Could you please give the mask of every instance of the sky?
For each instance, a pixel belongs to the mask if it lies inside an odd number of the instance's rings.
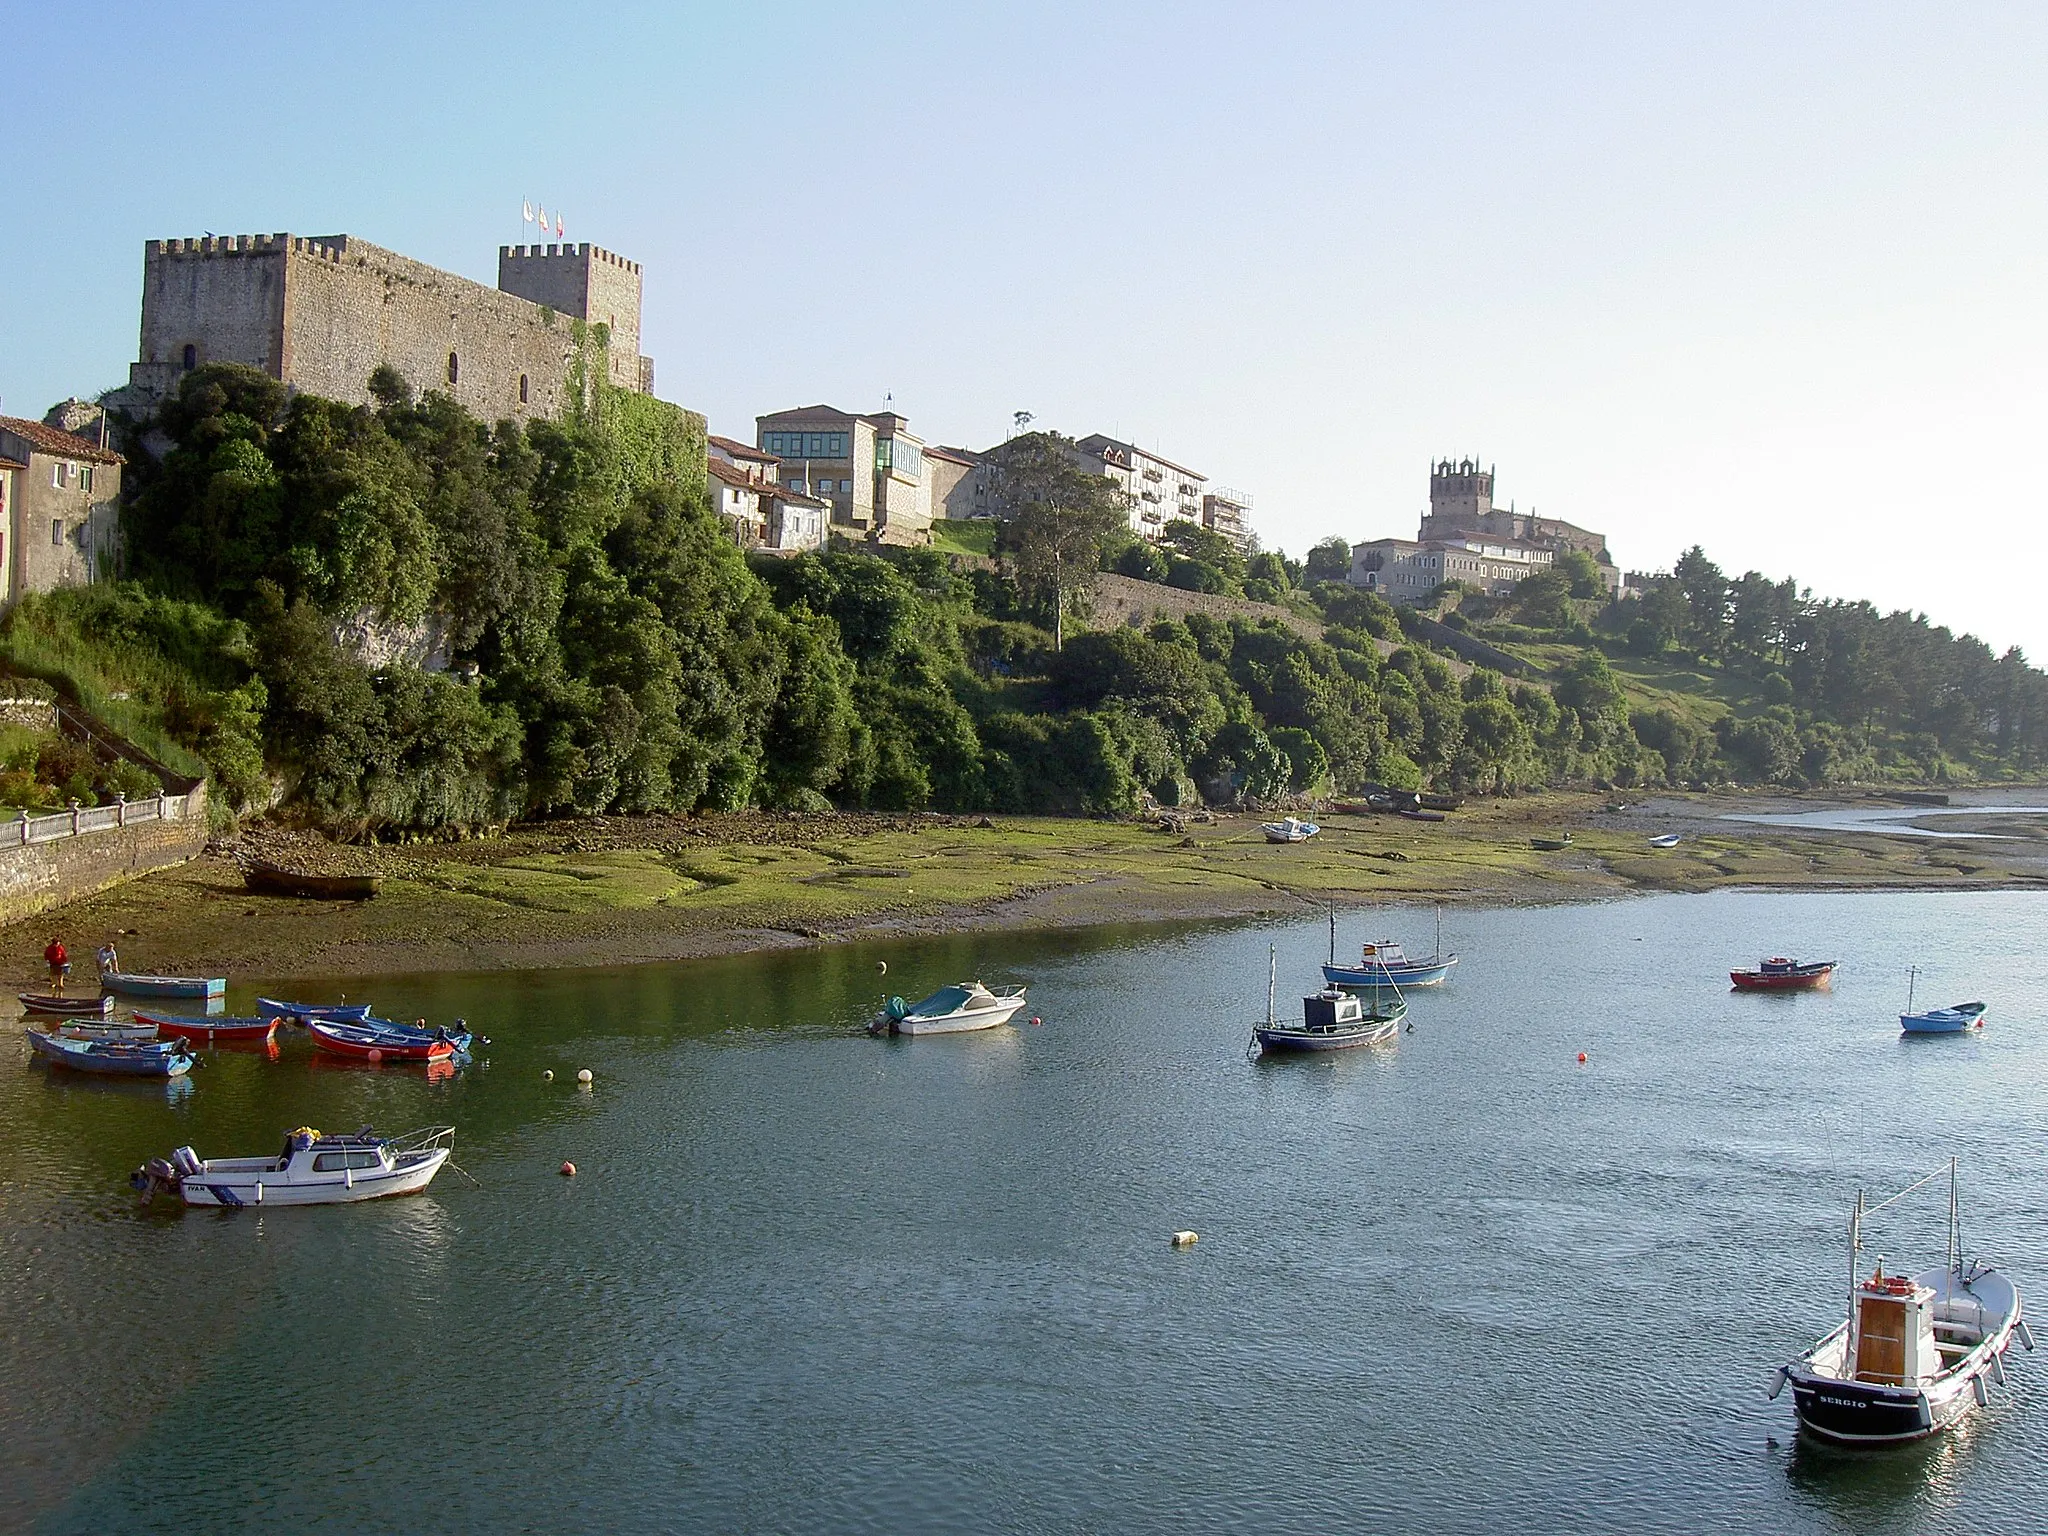
[[[348,233],[488,283],[533,199],[585,239],[644,263],[643,342],[661,395],[706,413],[713,431],[751,440],[755,415],[808,403],[899,411],[927,441],[985,448],[1029,410],[1040,428],[1121,436],[1252,495],[1260,539],[1298,555],[1320,538],[1414,537],[1433,458],[1474,457],[1497,468],[1496,499],[1604,532],[1622,567],[1656,571],[1697,542],[1732,575],[1752,568],[2048,656],[2042,503],[2031,460],[2048,414],[2048,7],[2025,3],[1293,4],[691,4],[451,7],[359,0],[345,7],[124,4],[13,9],[9,51],[42,65],[12,71],[0,131],[18,190],[0,233],[0,412],[24,416],[122,382],[136,348],[143,241],[211,233]]]

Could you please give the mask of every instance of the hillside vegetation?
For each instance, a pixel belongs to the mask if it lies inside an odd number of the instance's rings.
[[[747,559],[708,510],[692,417],[599,387],[591,410],[561,423],[487,424],[381,373],[368,408],[297,396],[246,368],[197,369],[154,423],[160,459],[131,446],[127,580],[24,601],[0,637],[9,664],[70,692],[159,751],[206,764],[226,804],[265,805],[343,833],[439,828],[605,812],[860,808],[1122,813],[1158,801],[1268,801],[1382,783],[1503,791],[1556,783],[1993,776],[2030,770],[2043,751],[2042,675],[1916,620],[1788,597],[1760,624],[1747,582],[1724,583],[1718,610],[1699,569],[1640,603],[1606,605],[1573,589],[1580,572],[1546,573],[1510,600],[1441,593],[1444,616],[1531,660],[1542,687],[1451,665],[1405,635],[1392,608],[1335,580],[1344,568],[1327,542],[1300,564],[1183,526],[1159,549],[1131,542],[1116,506],[1043,434],[998,449],[1011,516],[1002,525],[948,526],[939,548]],[[1322,622],[1321,639],[1254,617],[1158,619],[1142,629],[1087,629],[1089,573],[1100,568],[1199,592],[1285,605]]]

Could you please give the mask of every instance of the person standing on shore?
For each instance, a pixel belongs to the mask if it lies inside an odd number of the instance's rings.
[[[98,971],[102,979],[119,971],[119,957],[115,946],[110,939],[101,946],[97,954]]]
[[[68,951],[59,938],[53,936],[43,953],[48,967],[53,990],[59,994],[63,994],[66,978],[70,969]]]

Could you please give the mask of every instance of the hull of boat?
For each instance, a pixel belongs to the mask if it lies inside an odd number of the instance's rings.
[[[1325,1052],[1387,1043],[1395,1039],[1399,1031],[1399,1019],[1380,1021],[1360,1029],[1337,1031],[1308,1031],[1278,1026],[1256,1028],[1254,1034],[1262,1050],[1285,1053]]]
[[[276,1015],[301,1023],[314,1019],[328,1019],[350,1021],[360,1021],[367,1017],[372,1006],[368,1004],[307,1005],[258,997],[258,1007],[267,1015]]]
[[[1352,990],[1401,988],[1434,986],[1443,982],[1457,962],[1455,956],[1438,961],[1390,966],[1348,967],[1326,964],[1321,968],[1326,981],[1331,985]]]
[[[155,997],[210,998],[225,995],[225,978],[168,977],[108,973],[101,976],[100,985],[104,991],[129,996]]]
[[[1829,1379],[1793,1377],[1794,1410],[1802,1427],[1823,1437],[1843,1444],[1870,1445],[1896,1444],[1921,1439],[1951,1425],[1966,1414],[1973,1401],[1967,1382],[1935,1403],[1924,1391]]]
[[[115,1004],[110,996],[88,997],[17,993],[17,997],[25,1011],[34,1014],[59,1017],[104,1017],[112,1013]]]
[[[1963,1020],[1931,1020],[1920,1016],[1901,1015],[1901,1029],[1903,1033],[1918,1035],[1944,1035],[1970,1033],[1982,1027],[1981,1016]]]
[[[262,1019],[212,1018],[150,1014],[138,1011],[135,1016],[139,1022],[152,1025],[159,1036],[182,1039],[205,1045],[234,1044],[260,1045],[273,1041],[279,1020],[275,1018]]]
[[[1745,991],[1790,991],[1823,989],[1830,986],[1834,966],[1809,972],[1775,973],[1731,971],[1730,978],[1734,989]]]
[[[365,1036],[352,1032],[345,1034],[317,1019],[308,1023],[309,1034],[317,1048],[345,1058],[373,1062],[402,1061],[436,1061],[452,1057],[457,1049],[452,1041],[437,1039],[413,1039],[382,1035]]]
[[[192,1064],[192,1057],[185,1053],[142,1049],[76,1049],[57,1039],[31,1032],[29,1038],[33,1048],[52,1065],[95,1075],[149,1078],[171,1078],[188,1072]]]
[[[304,873],[262,863],[252,863],[243,870],[246,889],[257,892],[318,900],[365,900],[377,896],[381,877],[371,875],[333,876]]]
[[[1530,842],[1531,847],[1538,851],[1565,851],[1573,845],[1569,839],[1545,838],[1537,838],[1531,837]]]
[[[444,1148],[436,1148],[417,1162],[388,1170],[356,1170],[317,1182],[286,1182],[281,1175],[228,1171],[216,1175],[205,1169],[180,1181],[179,1193],[186,1205],[237,1208],[253,1206],[296,1206],[347,1203],[420,1192],[431,1182],[450,1153]]]
[[[1025,1000],[1020,997],[1013,1000],[1005,999],[1002,1006],[965,1013],[922,1019],[913,1014],[895,1023],[896,1032],[905,1035],[929,1035],[979,1031],[1007,1023],[1025,1004]]]

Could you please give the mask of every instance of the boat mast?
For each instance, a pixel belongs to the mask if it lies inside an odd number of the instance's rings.
[[[1960,1269],[1962,1257],[1957,1184],[1957,1159],[1952,1156],[1950,1160],[1949,1247],[1948,1269],[1951,1276],[1955,1275]]]
[[[1268,1028],[1274,1027],[1274,1003],[1277,974],[1277,944],[1269,944],[1269,982],[1266,1024]]]
[[[1860,1251],[1860,1229],[1864,1205],[1864,1191],[1859,1188],[1853,1209],[1850,1228],[1849,1301],[1850,1316],[1855,1315],[1857,1285],[1858,1281],[1858,1258]]]
[[[1329,907],[1329,964],[1334,966],[1335,960],[1335,909],[1334,900],[1332,900]]]
[[[1441,961],[1442,908],[1440,903],[1436,907],[1436,925],[1435,948],[1433,956],[1433,961]]]
[[[1914,990],[1917,973],[1917,966],[1909,967],[1909,997],[1906,1011],[1910,1014],[1913,1010]]]

